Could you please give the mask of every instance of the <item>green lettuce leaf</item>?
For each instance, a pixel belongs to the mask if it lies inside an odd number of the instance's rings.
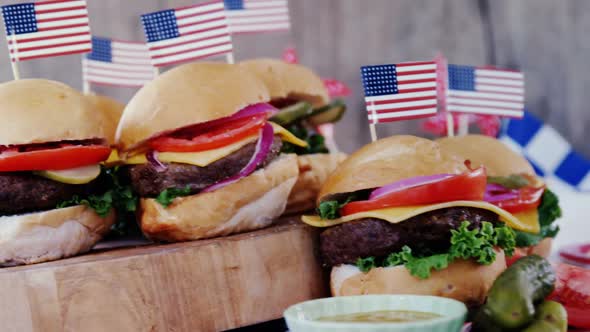
[[[559,199],[551,190],[546,189],[542,197],[541,203],[538,208],[540,228],[540,232],[537,234],[533,234],[520,231],[516,231],[516,243],[517,247],[526,247],[536,245],[543,239],[549,237],[553,238],[557,235],[560,229],[559,226],[554,224],[555,221],[562,216],[562,211],[559,205]]]
[[[169,188],[163,191],[157,196],[155,200],[162,205],[162,206],[167,207],[172,203],[175,198],[190,195],[191,191],[189,186],[188,186],[184,188]]]
[[[320,203],[320,204],[316,210],[321,219],[329,219],[327,220],[336,219],[342,216],[340,214],[340,209],[345,205],[352,201],[358,200],[359,196],[355,194],[351,194],[351,195],[347,197],[344,201],[340,202],[336,200],[325,201]]]
[[[286,129],[294,135],[299,138],[307,142],[308,146],[306,147],[300,147],[288,142],[283,142],[281,153],[294,153],[298,155],[312,154],[321,153],[329,153],[329,151],[325,144],[325,138],[321,135],[313,131],[307,129],[300,123],[289,125]]]
[[[456,259],[474,260],[483,265],[488,265],[494,262],[496,258],[496,254],[494,250],[495,245],[505,250],[506,255],[511,256],[515,247],[515,235],[511,228],[504,225],[494,227],[490,222],[483,222],[480,229],[469,229],[470,222],[464,221],[457,230],[451,230],[451,245],[447,253],[429,254],[413,253],[412,249],[408,246],[404,246],[400,252],[393,253],[388,256],[379,264],[379,260],[375,256],[357,260],[357,265],[364,273],[374,267],[383,266],[385,267],[392,266],[404,265],[413,276],[422,279],[426,279],[430,277],[432,270],[440,270],[445,268]]]
[[[83,205],[87,206],[91,208],[101,217],[106,217],[110,212],[113,207],[113,200],[112,191],[109,190],[102,195],[91,195],[86,198],[83,198],[77,195],[75,195],[69,200],[64,201],[58,204],[56,208],[62,208],[79,205]]]
[[[356,265],[361,271],[366,273],[367,272],[373,268],[377,267],[376,260],[375,262],[375,257],[368,257],[366,258],[361,258],[357,259],[356,264]]]

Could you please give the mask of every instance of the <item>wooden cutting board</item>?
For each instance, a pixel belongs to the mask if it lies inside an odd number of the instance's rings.
[[[244,326],[279,318],[288,306],[301,301],[326,296],[328,292],[325,276],[314,254],[317,243],[317,230],[304,225],[292,218],[268,229],[217,239],[162,245],[152,245],[91,253],[83,256],[37,265],[0,269],[0,330],[21,332],[34,331],[110,331],[217,331]]]

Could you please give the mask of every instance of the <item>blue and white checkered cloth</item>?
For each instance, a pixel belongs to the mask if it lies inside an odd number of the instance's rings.
[[[524,155],[531,163],[540,176],[557,178],[578,190],[590,192],[590,161],[580,154],[573,150],[570,144],[552,127],[543,123],[540,119],[526,111],[522,119],[513,119],[509,121],[499,139],[504,142],[517,151]]]

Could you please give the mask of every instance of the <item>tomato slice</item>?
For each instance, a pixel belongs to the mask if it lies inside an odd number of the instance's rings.
[[[0,172],[23,171],[50,170],[61,170],[75,168],[99,163],[107,159],[111,151],[111,147],[100,145],[92,145],[88,146],[78,145],[72,145],[53,149],[39,150],[24,152],[15,152],[7,151],[0,154]]]
[[[151,148],[157,151],[166,152],[194,152],[215,149],[234,143],[247,137],[255,135],[259,132],[266,122],[266,114],[237,120],[236,121],[212,128],[205,133],[199,134],[192,138],[162,137],[157,138],[150,142]]]
[[[557,301],[563,304],[568,314],[568,321],[569,325],[580,328],[590,329],[590,315],[587,314],[590,312],[590,270],[580,267],[561,263],[563,264],[554,264],[554,268],[556,272],[557,280],[554,292],[550,295],[550,299]]]
[[[357,201],[346,204],[342,209],[341,214],[346,215],[391,207],[407,206],[438,203],[459,200],[482,200],[484,195],[487,180],[485,169],[481,166],[480,168],[447,178],[440,181],[406,189],[401,191],[391,193],[375,199],[366,201]]]
[[[495,202],[491,203],[501,208],[511,213],[516,213],[536,209],[539,205],[543,194],[545,190],[544,186],[536,188],[530,187],[521,188],[518,192],[518,197],[502,201]]]

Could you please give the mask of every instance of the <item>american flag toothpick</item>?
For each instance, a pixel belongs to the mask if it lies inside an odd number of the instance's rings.
[[[152,63],[156,67],[166,66],[219,55],[226,55],[228,63],[233,63],[233,48],[224,7],[223,0],[217,0],[192,6],[160,11],[142,15],[141,17]]]
[[[91,38],[86,0],[52,0],[1,6],[7,37],[8,46],[13,67],[15,79],[19,77],[17,62],[40,58],[91,52]]]
[[[140,87],[155,77],[154,68],[151,64],[147,46],[146,44],[137,42],[123,41],[93,36],[92,41],[93,48],[91,53],[87,54],[82,60],[83,76],[83,80],[85,84],[85,93],[89,93],[89,83],[97,84],[130,87]]]
[[[365,95],[365,99],[371,132],[371,137],[374,142],[377,138],[375,127],[376,123],[388,122],[428,117],[437,114],[437,64],[433,61],[427,62],[411,62],[396,64],[365,66],[361,67],[362,78]]]
[[[446,97],[446,107],[449,112],[461,113],[459,130],[460,134],[466,134],[468,130],[468,114],[491,115],[514,118],[522,118],[524,113],[524,98],[525,86],[523,72],[504,70],[492,67],[478,67],[449,64],[448,69],[448,87]]]
[[[288,4],[288,0],[224,0],[225,6],[230,28],[231,34],[242,33],[252,33],[282,31],[290,31],[290,21]]]

